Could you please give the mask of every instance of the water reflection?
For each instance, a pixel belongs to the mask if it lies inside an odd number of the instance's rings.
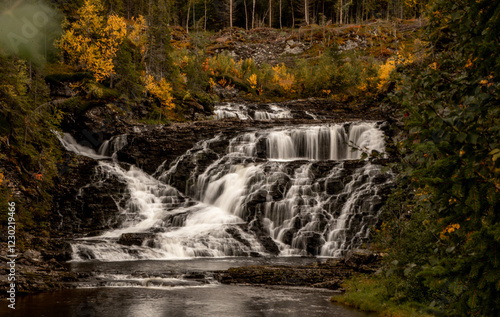
[[[108,317],[112,316],[123,317],[206,317],[210,316],[225,317],[273,317],[277,316],[298,317],[308,316],[329,317],[341,316],[352,317],[365,317],[370,315],[333,304],[328,301],[333,292],[307,289],[287,289],[264,287],[220,285],[216,286],[200,288],[180,287],[173,287],[169,289],[129,288],[102,288],[65,290],[44,294],[19,297],[15,312],[3,305],[0,309],[0,315],[5,316],[90,317]]]

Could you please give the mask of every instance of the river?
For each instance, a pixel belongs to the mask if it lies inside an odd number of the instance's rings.
[[[42,294],[18,297],[15,312],[4,305],[0,306],[0,316],[73,317],[161,317],[210,317],[215,316],[226,317],[321,316],[364,317],[371,315],[329,302],[329,298],[337,292],[331,290],[296,287],[233,285],[220,284],[210,279],[210,271],[224,270],[230,267],[263,264],[293,265],[311,263],[323,259],[287,257],[289,258],[257,258],[195,259],[191,260],[171,261],[87,262],[73,262],[68,264],[69,269],[90,276],[75,284],[76,289],[68,289]]]
[[[79,189],[75,198],[85,208],[93,203],[95,192],[107,187],[110,181],[122,187],[111,194],[120,222],[109,230],[71,241],[72,261],[68,264],[70,269],[81,274],[80,282],[72,284],[70,289],[18,298],[14,316],[243,316],[369,316],[363,313],[330,303],[329,298],[336,292],[328,290],[271,286],[226,285],[218,283],[212,276],[214,271],[255,264],[303,264],[327,258],[337,258],[368,241],[370,230],[377,221],[385,190],[391,185],[392,174],[382,172],[382,163],[364,158],[363,153],[382,156],[385,148],[382,122],[366,121],[335,123],[315,123],[319,115],[305,112],[311,123],[291,126],[278,125],[270,128],[247,130],[231,135],[218,134],[194,144],[192,148],[172,162],[162,164],[150,175],[138,167],[121,163],[116,153],[128,151],[127,146],[141,135],[117,135],[93,150],[81,144],[69,134],[58,135],[66,150],[97,160],[90,183]],[[216,119],[235,118],[242,120],[277,120],[296,116],[292,110],[271,104],[261,109],[229,104],[216,107]]]

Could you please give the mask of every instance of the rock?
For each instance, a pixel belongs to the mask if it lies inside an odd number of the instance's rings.
[[[325,242],[325,241],[320,233],[315,232],[306,237],[306,250],[309,254],[313,255],[317,255],[320,253],[321,247]]]
[[[295,55],[303,53],[305,49],[305,45],[301,42],[297,42],[293,40],[289,40],[287,41],[286,42],[286,46],[284,50],[283,54],[290,54]]]
[[[53,80],[47,80],[47,82],[49,86],[50,91],[50,95],[53,97],[63,97],[68,98],[76,96],[76,92],[68,85],[71,83],[65,82],[61,82]]]
[[[230,86],[223,87],[218,84],[217,84],[213,87],[213,91],[219,95],[220,97],[224,99],[233,98],[237,96],[239,92],[239,90],[234,87]]]
[[[41,252],[34,250],[28,249],[23,253],[21,258],[25,259],[29,263],[36,263],[41,261],[42,259],[42,257]]]
[[[302,286],[325,288],[336,290],[341,290],[341,285],[345,279],[350,277],[354,273],[358,271],[347,265],[342,261],[336,260],[328,260],[328,261],[304,265],[284,266],[273,265],[251,266],[235,268],[231,268],[227,271],[217,272],[215,276],[219,282],[226,284],[235,283],[277,285]]]
[[[326,185],[326,190],[327,194],[332,195],[340,193],[344,188],[344,184],[339,180],[327,180]]]
[[[349,251],[348,251],[343,261],[347,265],[354,268],[360,269],[364,269],[371,265],[376,264],[379,259],[379,255],[369,250],[363,249],[354,249]]]
[[[272,238],[268,236],[261,236],[263,237],[259,237],[259,240],[267,252],[272,255],[278,255],[280,252],[279,248]]]
[[[249,247],[251,246],[249,242],[250,241],[248,241],[242,237],[241,233],[238,229],[233,227],[230,227],[225,229],[225,231],[231,235],[234,239],[240,242],[246,246]]]
[[[154,239],[155,235],[154,233],[123,233],[117,243],[128,246],[134,245],[141,246],[148,242],[147,240],[151,240]]]

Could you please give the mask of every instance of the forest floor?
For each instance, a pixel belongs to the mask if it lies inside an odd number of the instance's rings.
[[[414,19],[390,22],[383,20],[373,20],[367,23],[358,25],[338,25],[332,24],[324,26],[314,25],[293,29],[258,28],[247,31],[241,28],[225,29],[213,34],[202,32],[198,33],[194,32],[188,33],[181,27],[173,28],[171,42],[174,48],[179,49],[186,48],[190,49],[203,48],[208,55],[214,55],[224,52],[228,53],[237,60],[253,59],[258,66],[264,63],[271,65],[283,63],[289,67],[294,67],[299,60],[319,58],[327,48],[334,46],[341,52],[351,50],[355,50],[366,56],[371,56],[383,61],[397,52],[397,45],[405,41],[417,39],[419,30],[425,25],[425,20]]]

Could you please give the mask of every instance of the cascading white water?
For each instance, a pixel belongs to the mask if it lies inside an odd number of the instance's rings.
[[[106,232],[100,236],[82,240],[72,245],[76,261],[95,259],[103,261],[115,261],[141,259],[174,259],[204,256],[215,257],[248,255],[252,253],[265,253],[270,250],[262,244],[263,236],[271,237],[282,255],[307,255],[340,256],[344,251],[365,241],[370,227],[376,219],[381,198],[380,191],[390,183],[390,176],[381,177],[380,166],[366,162],[350,163],[344,160],[360,159],[361,151],[350,151],[349,142],[367,152],[384,150],[383,135],[375,123],[355,123],[344,125],[295,127],[241,134],[229,141],[227,152],[201,170],[195,168],[190,175],[183,194],[170,185],[179,165],[191,160],[197,166],[202,153],[211,151],[211,144],[220,141],[221,136],[201,142],[169,166],[160,167],[154,178],[135,167],[125,170],[115,161],[101,161],[96,171],[98,178],[114,177],[127,184],[127,202],[120,209],[126,218],[121,228]],[[123,142],[115,140],[115,146],[102,147],[102,152],[110,155],[110,149],[118,149]],[[83,151],[71,141],[67,149]],[[126,242],[129,237],[137,238],[135,243]],[[191,199],[185,194],[193,194]]]
[[[63,133],[55,132],[57,137],[63,146],[67,151],[73,152],[80,155],[89,157],[95,159],[106,159],[110,157],[98,153],[94,150],[88,147],[79,144],[71,135],[67,133]]]
[[[369,154],[374,150],[381,153],[385,150],[384,145],[383,132],[376,128],[376,123],[360,123],[351,125],[348,130],[343,125],[321,126],[305,126],[292,129],[287,129],[263,131],[246,133],[232,140],[229,148],[229,152],[242,153],[248,156],[256,156],[257,148],[261,141],[265,141],[265,155],[267,159],[274,160],[332,160],[359,159],[363,151]]]
[[[102,159],[109,159],[112,155],[114,153],[124,147],[127,143],[127,135],[125,134],[112,137],[110,140],[107,140],[102,143],[97,151],[94,150],[84,145],[79,144],[70,134],[66,133],[60,133],[55,131],[54,132],[61,143],[66,150],[74,153],[92,158],[97,160]]]
[[[96,172],[102,177],[114,176],[126,182],[130,198],[122,212],[129,218],[121,228],[108,231],[98,237],[92,237],[90,243],[84,240],[72,245],[74,252],[74,260],[96,259],[104,261],[130,260],[137,259],[170,259],[189,258],[197,256],[211,256],[215,257],[245,255],[252,251],[261,252],[262,248],[252,236],[240,230],[237,224],[243,224],[243,220],[223,209],[225,201],[213,204],[196,203],[191,201],[186,201],[185,197],[174,188],[161,182],[133,166],[127,171],[114,162],[99,162],[99,167]],[[145,240],[150,246],[135,245],[127,247],[116,242],[125,234],[147,233],[156,232],[149,240]],[[226,231],[230,226],[248,241],[247,245],[235,241],[231,233]]]
[[[267,120],[280,119],[291,118],[293,117],[291,113],[288,109],[272,104],[270,104],[258,110],[251,110],[246,106],[242,104],[236,104],[229,103],[225,104],[221,104],[216,106],[214,111],[216,119],[235,118],[242,120]]]
[[[227,205],[224,200],[214,204],[207,204],[190,201],[174,188],[154,178],[135,166],[131,166],[129,170],[125,170],[115,161],[109,161],[110,157],[98,154],[90,148],[80,145],[68,134],[60,138],[63,145],[67,150],[97,159],[109,159],[105,161],[100,161],[95,171],[94,182],[102,182],[112,176],[127,184],[125,196],[129,197],[124,208],[118,207],[126,219],[121,228],[108,231],[99,236],[81,240],[72,244],[74,261],[94,259],[105,261],[117,261],[143,259],[176,259],[203,256],[219,257],[224,256],[238,256],[247,255],[251,252],[263,252],[263,249],[253,236],[240,229],[239,225],[245,223],[242,219],[228,212],[223,208]],[[152,232],[158,232],[148,240],[145,240],[150,246],[133,245],[127,246],[118,243],[125,234],[138,234]],[[109,141],[109,145],[101,146],[102,152],[106,153],[106,148],[119,149],[124,143],[123,139],[116,138]],[[235,235],[244,239],[243,243],[234,239]]]
[[[226,103],[228,104],[221,104],[216,106],[214,112],[216,119],[236,118],[242,120],[246,120],[251,119],[245,106],[236,104]]]
[[[128,135],[125,134],[121,135],[115,136],[108,140],[104,141],[97,152],[101,155],[107,156],[111,156],[116,152],[123,148],[123,147],[127,145],[127,136]]]
[[[270,104],[272,105],[269,105],[269,110],[265,111],[260,110],[256,110],[254,114],[254,120],[265,120],[282,119],[291,118],[293,117],[291,113],[288,109],[284,108],[274,105]]]
[[[264,229],[279,245],[282,255],[304,255],[308,253],[319,254],[326,256],[339,256],[347,249],[367,238],[370,226],[351,225],[351,219],[357,215],[363,215],[363,220],[376,219],[380,202],[379,192],[390,183],[390,176],[380,178],[380,166],[364,163],[358,168],[351,167],[342,162],[325,164],[329,167],[327,175],[315,175],[311,171],[316,163],[304,163],[296,164],[297,160],[325,159],[339,161],[361,158],[361,152],[357,148],[369,153],[373,150],[384,152],[383,133],[376,128],[376,123],[360,123],[347,126],[339,125],[328,127],[319,126],[263,131],[242,134],[230,140],[227,154],[211,164],[203,173],[199,174],[195,183],[187,192],[195,193],[196,198],[208,203],[223,202],[224,208],[237,216],[250,222],[258,214],[263,214]],[[255,156],[272,158],[259,163],[250,163]],[[339,187],[334,192],[327,190],[327,183]],[[160,177],[166,179],[167,174],[177,172],[171,168]],[[356,237],[339,234],[343,230]],[[357,149],[351,152],[350,142]],[[191,156],[185,156],[181,160],[189,160]],[[197,153],[191,153],[193,158]]]

